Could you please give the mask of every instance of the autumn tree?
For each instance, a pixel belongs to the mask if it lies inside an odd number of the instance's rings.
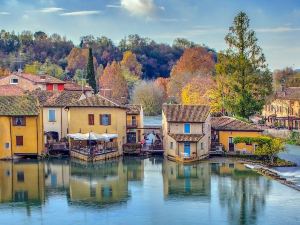
[[[173,67],[171,72],[170,81],[168,84],[168,93],[169,97],[175,96],[180,102],[181,95],[181,91],[184,86],[188,82],[193,78],[200,75],[212,75],[214,70],[215,62],[212,54],[208,52],[205,48],[201,47],[196,47],[194,48],[190,48],[186,49],[181,57]]]
[[[113,60],[112,64],[108,64],[105,68],[103,72],[103,74],[100,78],[100,93],[103,95],[123,104],[124,104],[128,102],[128,88],[127,83],[124,77],[123,76],[120,64]]]
[[[96,80],[95,75],[95,71],[93,61],[93,57],[92,50],[93,49],[89,48],[89,53],[87,67],[87,77],[86,77],[88,84],[92,87],[95,92],[97,91]]]
[[[25,73],[35,74],[37,75],[42,74],[46,74],[55,77],[59,79],[64,79],[64,72],[62,68],[58,65],[51,63],[51,62],[48,58],[43,64],[39,62],[36,61],[31,64],[26,64],[24,70]]]
[[[249,19],[245,12],[240,12],[234,19],[233,25],[229,29],[229,33],[226,35],[225,40],[229,47],[218,59],[218,64],[216,68],[217,73],[216,80],[226,80],[223,86],[218,86],[223,89],[215,89],[220,92],[219,96],[222,96],[222,100],[220,103],[228,113],[234,114],[234,115],[246,118],[260,111],[264,105],[266,97],[272,92],[272,77],[267,67],[264,55],[261,48],[257,44],[257,39],[254,31],[250,29]],[[229,91],[225,95],[224,90]]]
[[[164,101],[163,91],[153,82],[155,81],[143,81],[135,87],[133,94],[133,102],[134,104],[138,104],[143,106],[144,114],[148,116],[153,116],[161,114],[162,106],[162,105]]]
[[[281,87],[299,87],[300,85],[300,73],[295,72],[291,67],[287,67],[281,70],[275,70],[273,73],[273,79],[274,89],[277,90],[281,90]]]
[[[166,78],[160,77],[155,80],[155,85],[161,89],[163,93],[164,98],[165,102],[168,98],[167,90],[169,79],[170,78]]]
[[[142,73],[142,68],[141,64],[137,61],[136,55],[130,51],[125,51],[123,54],[123,58],[121,62],[120,63],[121,67],[125,69],[128,69],[130,73],[134,75],[139,78],[141,77]]]
[[[199,76],[195,77],[183,87],[181,94],[181,102],[184,104],[194,104],[198,105],[203,104],[209,105],[210,103],[210,95],[211,91],[215,88],[215,83],[211,75],[206,75],[204,76]]]

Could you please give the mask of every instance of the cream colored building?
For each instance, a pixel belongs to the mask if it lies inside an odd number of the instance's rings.
[[[42,112],[43,123],[45,138],[45,143],[53,141],[58,141],[67,136],[68,130],[68,112],[65,108],[68,104],[85,98],[85,95],[83,93],[76,91],[60,91],[62,92],[54,91],[40,91],[38,90],[33,92],[34,96],[35,94],[39,100],[40,104],[42,108]]]
[[[165,152],[165,156],[172,160],[187,162],[200,160],[208,156],[208,153],[210,149],[210,136],[211,132],[210,117],[210,110],[209,106],[201,105],[186,105],[168,104],[163,105],[162,120],[163,144]]]

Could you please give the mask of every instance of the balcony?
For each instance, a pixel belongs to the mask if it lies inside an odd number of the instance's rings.
[[[138,123],[136,122],[130,122],[132,123],[127,123],[127,128],[130,129],[138,128]]]

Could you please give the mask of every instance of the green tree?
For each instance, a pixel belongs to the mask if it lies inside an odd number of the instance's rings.
[[[274,163],[274,159],[277,155],[279,152],[284,151],[285,147],[284,148],[284,143],[281,139],[277,138],[275,138],[271,140],[271,141],[261,145],[259,145],[255,151],[255,154],[258,155],[263,156],[267,156],[272,164]]]
[[[88,84],[92,87],[95,92],[97,91],[97,86],[96,84],[95,73],[93,59],[92,49],[90,47],[89,49],[89,54],[87,66],[87,80]]]
[[[266,98],[272,91],[272,77],[267,67],[265,58],[261,48],[257,44],[257,39],[254,31],[250,29],[250,20],[245,12],[240,12],[234,19],[233,25],[229,29],[229,33],[226,35],[225,40],[229,47],[226,51],[219,54],[218,63],[216,66],[216,78],[218,84],[218,80],[225,80],[224,85],[220,85],[215,91],[221,94],[214,94],[222,99],[215,99],[227,113],[246,118],[262,110]]]

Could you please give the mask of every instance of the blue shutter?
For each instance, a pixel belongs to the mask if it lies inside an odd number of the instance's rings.
[[[184,124],[184,133],[190,133],[190,124],[186,123],[188,124]]]

